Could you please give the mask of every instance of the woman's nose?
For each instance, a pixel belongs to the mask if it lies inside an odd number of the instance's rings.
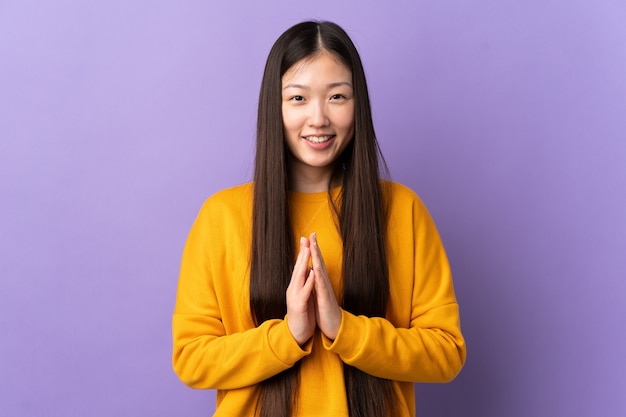
[[[309,125],[313,127],[319,127],[328,126],[329,122],[327,111],[325,103],[320,102],[316,101],[311,103],[310,109],[309,120]]]

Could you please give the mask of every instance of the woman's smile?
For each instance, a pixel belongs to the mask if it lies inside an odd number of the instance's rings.
[[[321,136],[306,136],[302,138],[314,144],[321,144],[327,142],[333,138],[334,138],[334,135],[325,135]]]

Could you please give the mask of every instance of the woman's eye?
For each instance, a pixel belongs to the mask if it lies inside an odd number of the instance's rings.
[[[292,101],[303,101],[304,99],[304,97],[297,95],[291,98]]]
[[[341,94],[335,94],[331,96],[331,100],[337,100],[345,98],[346,97]]]

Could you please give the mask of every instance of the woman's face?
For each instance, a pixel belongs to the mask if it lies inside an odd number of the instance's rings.
[[[296,178],[303,174],[312,179],[321,175],[320,179],[327,181],[332,173],[334,164],[353,138],[354,128],[354,96],[351,71],[334,54],[324,51],[311,58],[306,58],[293,65],[282,77],[282,111],[285,139],[292,156],[292,173]]]

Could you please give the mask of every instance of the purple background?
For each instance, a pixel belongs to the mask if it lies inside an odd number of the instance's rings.
[[[354,1],[276,2],[3,0],[0,7],[0,416],[207,416],[213,408],[214,393],[184,388],[171,369],[170,324],[181,252],[187,232],[203,200],[217,190],[251,179],[257,94],[265,58],[275,38],[290,25],[307,18],[335,19],[350,33],[361,51],[369,80],[377,130],[394,178],[419,192],[440,227],[452,264],[469,354],[466,368],[451,385],[416,385],[418,409],[430,417],[626,416],[626,303],[626,4],[622,1]]]

